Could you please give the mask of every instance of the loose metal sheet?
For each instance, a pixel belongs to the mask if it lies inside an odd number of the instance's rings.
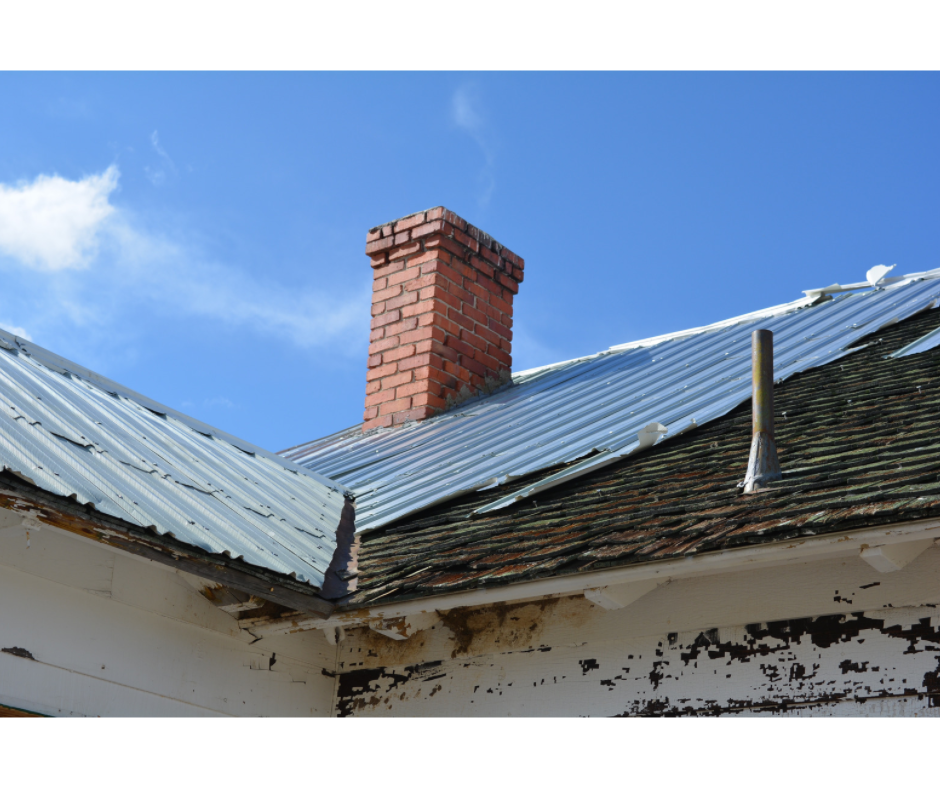
[[[99,511],[176,538],[185,543],[291,576],[320,588],[336,546],[335,536],[347,489],[322,476],[154,402],[20,338],[0,330],[0,469],[12,471],[44,490],[93,505]]]
[[[552,467],[569,464],[554,475],[479,510],[490,511],[620,459],[641,448],[640,432],[653,423],[666,427],[665,441],[725,414],[751,396],[750,335],[758,327],[774,331],[775,380],[779,381],[810,368],[835,361],[851,351],[848,347],[887,324],[902,320],[940,301],[940,270],[893,280],[893,284],[866,292],[846,294],[836,285],[790,304],[665,338],[619,346],[592,356],[513,375],[511,386],[430,419],[395,430],[383,430],[363,435],[359,426],[286,451],[281,454],[354,489],[357,500],[357,528],[380,526],[467,492],[495,486]]]

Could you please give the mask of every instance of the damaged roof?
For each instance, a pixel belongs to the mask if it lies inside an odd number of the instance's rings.
[[[362,434],[360,426],[281,452],[284,456],[353,488],[357,501],[357,530],[385,525],[474,491],[495,490],[479,499],[478,513],[498,510],[577,476],[590,473],[661,441],[668,441],[725,415],[751,397],[750,334],[757,328],[774,331],[776,381],[846,357],[855,342],[940,301],[940,270],[885,280],[886,267],[877,267],[872,282],[842,287],[837,285],[808,292],[804,299],[694,330],[614,347],[599,354],[513,375],[513,385],[429,419],[399,428]],[[868,292],[849,293],[841,291],[865,287]],[[531,483],[519,484],[515,480],[532,477]],[[542,471],[561,466],[560,470],[547,475]]]
[[[690,556],[726,549],[940,516],[940,452],[936,430],[940,419],[940,347],[927,341],[898,354],[940,327],[940,309],[931,309],[857,339],[842,360],[806,370],[775,386],[776,438],[784,478],[758,494],[743,495],[737,485],[745,475],[751,438],[750,401],[682,436],[495,511],[488,505],[565,469],[547,468],[533,478],[465,496],[361,536],[358,590],[347,602],[353,607],[639,563]],[[920,299],[923,290],[908,288],[905,294]]]
[[[348,490],[338,483],[155,402],[25,340],[0,330],[0,471],[9,470],[39,488],[92,506],[97,510],[213,553],[227,556],[292,577],[321,589],[336,546],[336,534]]]

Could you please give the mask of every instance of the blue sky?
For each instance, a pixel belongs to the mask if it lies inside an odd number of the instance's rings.
[[[0,324],[163,402],[275,451],[350,425],[362,418],[371,272],[363,250],[368,227],[443,203],[526,259],[526,278],[516,302],[516,370],[589,353],[626,341],[698,325],[797,298],[806,288],[860,281],[873,264],[897,264],[896,274],[940,267],[940,75],[933,73],[410,73],[40,74],[0,73]]]

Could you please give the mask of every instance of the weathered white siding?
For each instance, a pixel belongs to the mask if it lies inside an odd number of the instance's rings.
[[[661,586],[622,610],[605,610],[581,597],[446,613],[431,627],[398,642],[364,628],[350,632],[340,648],[337,713],[358,715],[583,716],[755,713],[809,715],[938,716],[940,707],[940,596],[940,549],[928,549],[902,571],[880,574],[860,559],[830,560],[678,581]]]
[[[48,527],[27,536],[21,517],[0,510],[0,696],[0,704],[53,715],[151,716],[230,715],[330,715],[333,706],[335,651],[319,632],[270,638],[251,646],[251,636],[239,630],[233,617],[217,609],[180,573]]]

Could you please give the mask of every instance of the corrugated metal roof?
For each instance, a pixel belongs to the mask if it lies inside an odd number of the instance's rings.
[[[168,408],[7,332],[0,331],[0,468],[12,470],[44,490],[94,505],[98,510],[214,553],[228,555],[320,587],[336,546],[335,536],[347,489],[329,479]]]
[[[670,438],[723,415],[750,396],[750,333],[758,327],[774,331],[776,380],[844,357],[848,346],[885,325],[937,304],[940,294],[940,269],[911,277],[894,278],[889,286],[859,294],[840,294],[838,285],[822,290],[837,294],[830,300],[810,306],[824,291],[811,291],[799,301],[675,335],[615,347],[600,354],[516,374],[512,386],[425,421],[394,430],[382,430],[362,436],[359,426],[286,451],[281,454],[353,488],[357,499],[357,529],[379,526],[471,490],[486,489],[555,465],[575,463],[546,479],[480,509],[487,512],[628,455],[640,448],[639,431],[654,421],[666,426]]]

